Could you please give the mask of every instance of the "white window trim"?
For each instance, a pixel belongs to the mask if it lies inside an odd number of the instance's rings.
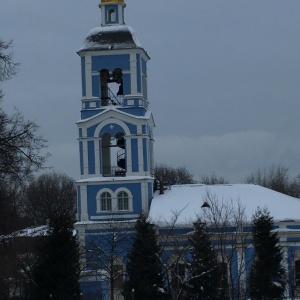
[[[117,209],[114,211],[123,212],[132,212],[133,210],[133,198],[132,194],[129,189],[122,187],[120,188],[118,188],[114,193],[114,197],[116,202],[114,207]],[[117,197],[120,192],[126,192],[128,196],[128,210],[118,210],[118,197]]]
[[[111,190],[107,188],[103,188],[105,189],[101,189],[97,194],[96,199],[96,213],[111,213],[113,210],[113,194],[112,190]],[[109,193],[111,196],[111,206],[112,210],[101,210],[101,195],[106,192]]]
[[[118,208],[119,211],[128,211],[129,207],[129,198],[127,193],[123,191],[119,192],[117,196]],[[120,203],[123,208],[123,209],[120,208]],[[120,195],[120,194],[123,194],[121,198]],[[125,208],[123,207],[127,206],[127,208]],[[125,201],[126,199],[127,203]],[[128,205],[125,205],[126,204]]]
[[[133,198],[132,194],[129,189],[123,187],[119,187],[114,193],[111,189],[105,188],[99,190],[96,196],[96,213],[102,213],[109,214],[117,212],[124,213],[133,212]],[[128,196],[128,210],[119,210],[118,207],[118,194],[121,192],[126,192]],[[109,211],[105,210],[101,210],[101,195],[106,192],[111,195],[111,206],[112,210]]]

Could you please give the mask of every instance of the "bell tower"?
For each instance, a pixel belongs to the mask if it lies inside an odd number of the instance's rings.
[[[102,0],[99,6],[101,8],[102,16],[101,20],[102,20],[101,26],[118,25],[124,25],[124,9],[126,5],[123,0]]]
[[[80,169],[81,176],[77,182],[78,192],[78,223],[109,220],[127,220],[136,219],[142,211],[148,212],[151,203],[153,192],[153,130],[155,126],[152,114],[148,108],[147,77],[147,63],[150,58],[136,37],[132,28],[124,24],[124,9],[126,5],[123,0],[101,0],[102,23],[100,27],[92,29],[87,36],[78,52],[81,59],[82,99],[81,117],[77,123],[79,137]]]

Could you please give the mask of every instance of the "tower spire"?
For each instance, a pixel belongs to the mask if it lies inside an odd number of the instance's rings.
[[[102,12],[102,19],[101,26],[121,25],[125,25],[124,18],[124,8],[126,7],[126,3],[122,0],[101,0],[99,6]]]

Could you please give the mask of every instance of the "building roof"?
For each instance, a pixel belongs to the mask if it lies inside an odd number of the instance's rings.
[[[97,114],[96,114],[91,117],[85,119],[81,119],[76,122],[76,124],[84,123],[88,121],[92,121],[96,119],[100,116],[103,115],[113,112],[115,112],[121,115],[123,115],[131,118],[143,120],[148,120],[152,118],[153,120],[153,116],[151,112],[151,111],[145,109],[145,114],[141,116],[134,115],[120,109],[120,107],[110,106],[105,106],[102,110],[102,111]]]
[[[91,30],[85,40],[79,51],[79,52],[84,51],[102,50],[123,49],[129,49],[142,48],[142,46],[136,37],[132,28],[128,26],[119,25],[117,26],[112,26],[98,27]]]
[[[294,220],[300,221],[300,199],[291,197],[257,185],[249,184],[205,185],[199,184],[192,184],[188,185],[175,185],[167,188],[161,196],[157,190],[152,201],[149,218],[156,223],[172,223],[175,214],[179,214],[176,224],[191,224],[192,221],[196,220],[203,210],[201,207],[207,198],[208,194],[224,203],[238,203],[245,208],[245,213],[247,220],[251,221],[252,215],[258,207],[262,208],[267,207],[275,221]]]
[[[0,241],[3,239],[11,238],[26,237],[31,237],[44,236],[48,235],[49,226],[47,225],[42,225],[40,226],[36,226],[30,227],[20,230],[14,232],[8,235],[1,235],[0,237]]]

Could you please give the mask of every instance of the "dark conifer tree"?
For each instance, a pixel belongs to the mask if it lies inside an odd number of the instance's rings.
[[[218,294],[219,290],[219,285],[221,281],[221,273],[218,261],[217,260],[216,253],[212,246],[207,230],[206,225],[198,221],[195,225],[195,231],[190,238],[190,242],[192,247],[192,259],[190,267],[188,271],[190,277],[188,293],[190,299],[226,299],[223,296],[220,298]]]
[[[132,292],[134,289],[134,299],[152,300],[157,299],[167,299],[163,289],[164,283],[164,277],[162,271],[162,266],[159,257],[160,249],[154,225],[149,222],[145,214],[141,214],[135,226],[136,232],[134,237],[131,251],[128,255],[127,272],[128,277],[124,287],[124,293],[125,299],[132,299]]]
[[[31,294],[38,299],[47,299],[51,293],[52,299],[69,299],[68,297],[80,294],[79,283],[80,268],[79,261],[79,249],[76,238],[73,234],[73,219],[69,216],[63,214],[59,214],[50,221],[48,236],[43,237],[41,243],[39,250],[39,255],[37,263],[33,272],[32,289]]]
[[[282,265],[283,256],[280,248],[278,244],[279,239],[276,232],[272,232],[274,222],[267,209],[262,210],[258,208],[253,217],[252,222],[253,227],[252,231],[253,235],[253,241],[255,253],[255,256],[249,279],[249,286],[251,299],[283,299],[283,295],[285,288],[285,271]]]

